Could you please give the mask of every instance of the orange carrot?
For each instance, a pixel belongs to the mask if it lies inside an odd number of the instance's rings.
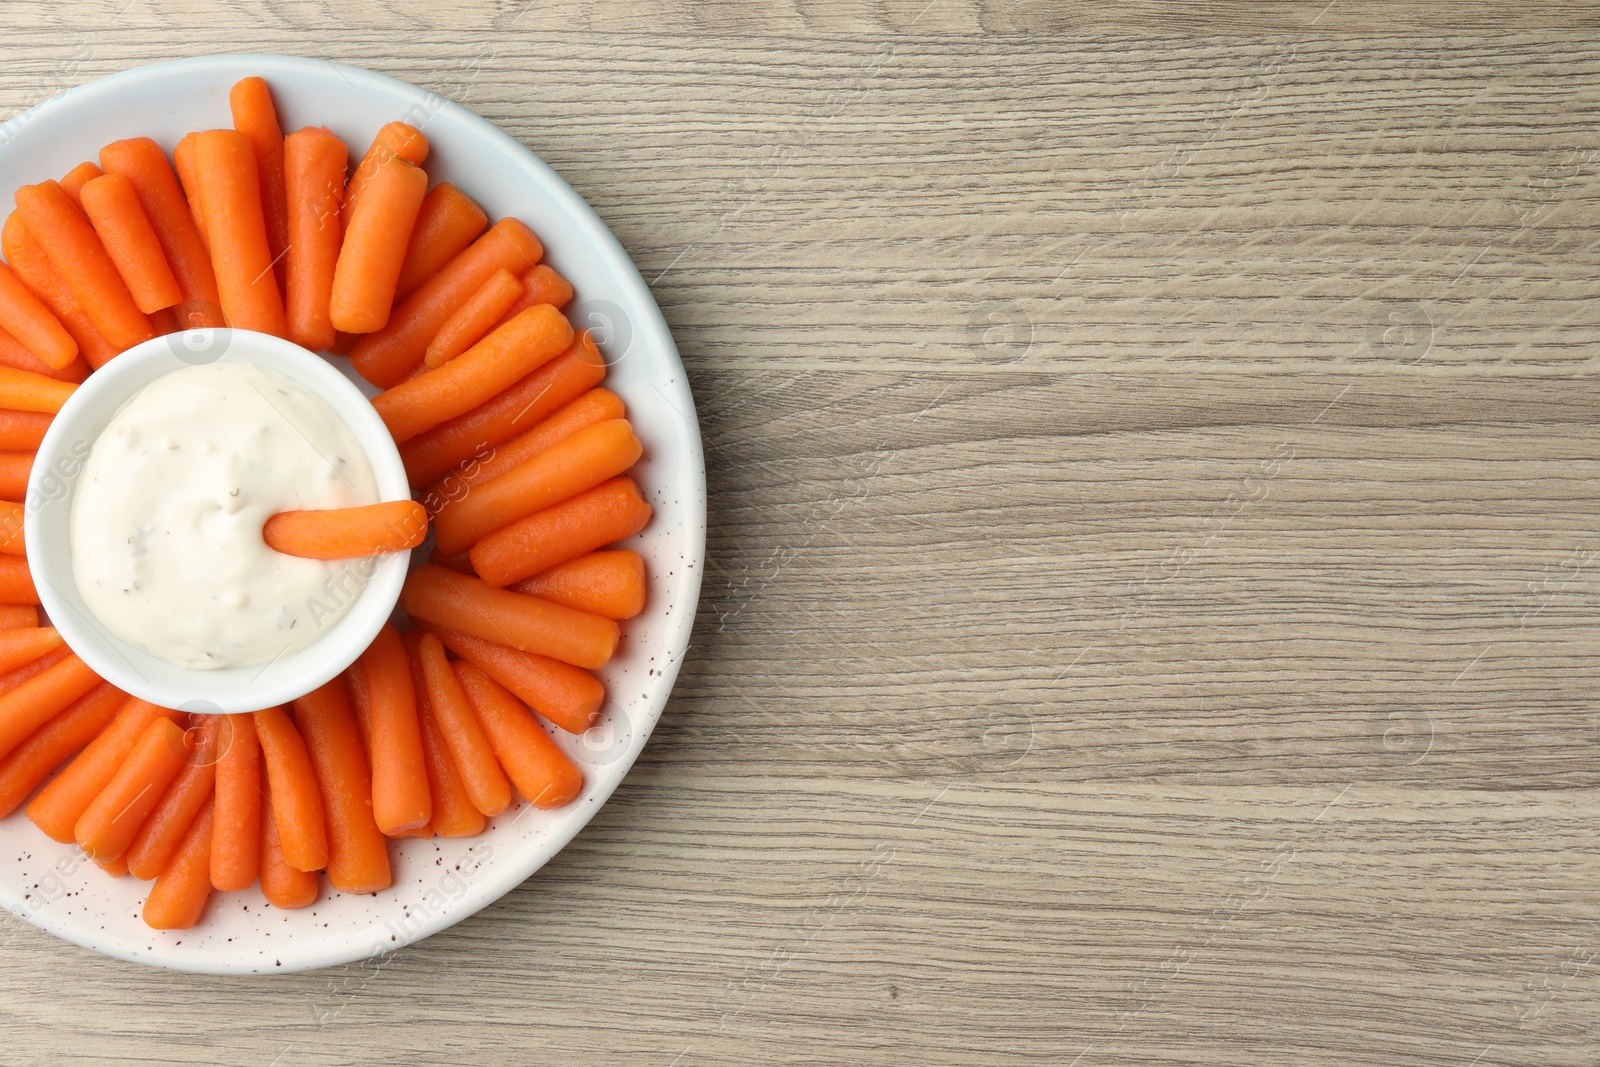
[[[428,344],[451,314],[497,270],[503,268],[519,274],[542,259],[543,249],[537,237],[517,219],[502,219],[396,307],[384,328],[361,339],[351,351],[351,364],[367,381],[384,388],[392,386],[423,359]]]
[[[337,677],[295,701],[295,709],[325,802],[329,849],[327,871],[330,883],[343,893],[374,893],[393,884],[385,840],[374,819],[371,777],[343,681]]]
[[[194,143],[194,162],[200,203],[204,213],[211,254],[225,320],[232,327],[285,336],[287,325],[267,237],[254,147],[248,136],[231,130],[211,130],[198,134]]]
[[[129,869],[127,860],[125,855],[112,858],[97,858],[93,860],[96,866],[113,878],[119,878],[127,874]]]
[[[141,736],[156,719],[176,720],[180,713],[135,698],[123,704],[110,725],[91,742],[66,769],[46,786],[27,807],[27,815],[49,838],[60,842],[72,842],[77,821],[116,774]]]
[[[186,929],[198,922],[212,891],[209,874],[209,862],[214,821],[213,803],[208,801],[187,831],[166,868],[155,881],[143,907],[142,918],[153,929]]]
[[[606,367],[587,332],[580,331],[568,351],[480,407],[415,437],[401,446],[401,455],[412,486],[426,485],[464,463],[488,457],[494,448],[543,421],[556,410],[602,381]]]
[[[344,195],[348,151],[344,143],[325,128],[305,128],[286,137],[283,147],[289,198],[286,309],[290,340],[318,353],[334,346],[336,335],[328,314],[334,276],[343,237],[340,216]]]
[[[198,178],[194,155],[194,149],[198,133],[189,133],[179,140],[173,150],[173,163],[188,205],[196,230],[209,254],[210,240],[200,199],[202,190]]]
[[[342,220],[344,230],[349,230],[358,203],[384,164],[397,160],[419,167],[426,160],[430,147],[425,136],[414,127],[402,122],[391,122],[382,127],[351,177]]]
[[[27,545],[22,536],[22,523],[26,509],[19,504],[13,504],[9,501],[0,501],[0,552],[4,552],[8,555],[27,555]]]
[[[479,206],[450,183],[442,182],[432,189],[424,199],[412,232],[396,288],[396,299],[402,301],[469,246],[482,234],[487,224],[487,216]]]
[[[542,716],[568,732],[581,733],[590,728],[600,715],[605,699],[605,688],[592,674],[555,659],[517,650],[501,644],[421,622],[419,628],[438,637],[446,647],[503,685]]]
[[[57,317],[23,282],[8,266],[0,263],[0,326],[43,362],[54,369],[63,369],[70,365],[78,354],[77,344]]]
[[[492,817],[507,808],[511,801],[510,784],[498,762],[474,710],[446,656],[443,646],[434,634],[423,636],[419,649],[432,711],[453,757],[471,801],[484,815]]]
[[[269,805],[263,805],[261,825],[260,878],[263,894],[269,903],[278,908],[289,910],[307,907],[317,899],[321,881],[315,873],[302,871],[290,865],[286,860],[279,835],[277,823]]]
[[[36,452],[52,420],[51,414],[27,411],[0,411],[0,451],[23,452]]]
[[[405,248],[427,187],[427,173],[400,158],[393,158],[377,166],[358,205],[351,212],[335,270],[330,301],[330,321],[337,330],[362,334],[382,329],[388,321]]]
[[[610,658],[620,637],[616,622],[510,591],[494,588],[475,578],[426,563],[408,575],[400,600],[401,607],[411,616],[451,629],[590,669],[602,667]]]
[[[0,497],[10,497],[18,501],[26,495],[28,479],[35,459],[35,454],[27,453],[0,453]]]
[[[0,367],[0,406],[17,410],[55,413],[76,389],[76,384],[57,381],[43,376],[7,367]]]
[[[28,230],[18,212],[8,216],[0,233],[0,249],[18,277],[55,315],[77,344],[82,359],[91,367],[98,368],[119,352],[120,348],[107,341],[80,306],[71,288],[57,270],[44,249]],[[25,365],[14,364],[25,370],[36,369]]]
[[[398,443],[468,412],[500,394],[561,353],[573,342],[572,327],[559,312],[545,304],[525,311],[446,364],[382,392],[372,403]]]
[[[0,604],[11,604],[38,605],[40,601],[25,558],[12,555],[0,555]]]
[[[58,183],[71,202],[81,208],[81,191],[86,184],[103,175],[101,170],[94,162],[86,161],[75,166],[60,179]]]
[[[14,691],[27,681],[42,673],[73,654],[67,646],[63,644],[32,663],[0,675],[0,696]],[[37,608],[29,608],[34,611],[37,619]]]
[[[393,626],[386,623],[359,661],[368,688],[373,815],[379,828],[385,835],[394,836],[424,827],[432,817],[432,802],[427,787],[425,758],[410,667],[402,640]]]
[[[510,320],[506,313],[524,292],[523,282],[503,268],[498,270],[459,308],[446,321],[426,350],[424,362],[429,368],[440,366],[464,352],[481,340],[499,324]]]
[[[185,762],[186,750],[184,731],[170,719],[160,718],[150,724],[115,775],[79,818],[75,827],[75,838],[90,858],[116,857],[124,854],[135,836]]]
[[[421,544],[427,535],[428,517],[421,504],[409,499],[340,509],[281,512],[269,517],[263,528],[264,541],[275,551],[304,558],[327,560],[362,558],[412,549]]]
[[[286,279],[284,255],[289,246],[289,211],[285,172],[285,140],[267,84],[262,78],[252,76],[242,79],[230,90],[230,107],[235,130],[249,138],[256,155],[259,185],[268,244],[280,288],[284,286]]]
[[[36,660],[62,644],[62,639],[54,627],[37,627],[26,629],[0,630],[0,672],[8,672]]]
[[[12,692],[0,697],[0,759],[7,755],[50,719],[100,684],[102,680],[75,655],[71,655],[29,680]]]
[[[328,848],[324,800],[304,741],[299,731],[282,708],[275,707],[255,712],[254,719],[269,788],[269,801],[274,813],[286,862],[298,871],[322,870],[327,864]]]
[[[459,573],[473,575],[468,552],[450,553],[443,553],[436,546],[430,553],[427,562],[446,567]]]
[[[521,280],[523,284],[523,295],[503,315],[508,319],[528,307],[543,303],[562,308],[573,298],[574,291],[570,283],[550,266],[540,263],[524,273]]]
[[[436,516],[435,534],[439,548],[447,552],[465,551],[489,534],[504,528],[513,522],[567,500],[627,471],[642,454],[642,445],[625,419],[594,423],[441,507]]]
[[[80,353],[64,368],[55,368],[44,362],[6,330],[0,327],[0,364],[45,376],[57,380],[80,384],[93,370]]]
[[[148,315],[174,306],[182,300],[182,291],[165,257],[165,253],[129,179],[119,173],[97,178],[83,187],[82,194],[83,208],[101,239],[140,310]]]
[[[264,789],[261,770],[261,751],[252,716],[245,714],[226,715],[227,728],[216,765],[215,780],[215,823],[210,864],[210,875],[214,888],[224,891],[243,890],[256,882],[259,866],[260,830],[260,811]]]
[[[76,302],[109,343],[121,350],[156,336],[146,316],[140,311],[93,227],[55,182],[23,186],[14,194],[20,218],[72,292]]]
[[[471,549],[470,556],[475,572],[490,586],[506,586],[640,532],[653,514],[633,481],[625,476],[610,480],[567,501],[523,519],[483,539]]]
[[[371,717],[371,691],[367,673],[360,657],[343,672],[352,708],[355,715],[364,750],[367,754],[370,766],[372,762]]]
[[[0,817],[10,814],[45,777],[69,756],[101,734],[128,698],[111,684],[102,682],[50,720],[0,763]]]
[[[429,697],[427,683],[420,656],[420,644],[424,634],[418,631],[410,631],[403,637],[412,671],[414,689],[416,693],[432,806],[432,820],[424,835],[451,838],[473,837],[482,832],[487,824],[486,818],[473,803],[467,791],[462,775],[448,746]]]
[[[178,179],[160,147],[146,136],[114,142],[100,150],[100,163],[107,174],[121,174],[131,182],[183,295],[175,309],[180,328],[188,329],[223,326],[219,295],[211,261]]]
[[[590,390],[551,415],[532,429],[495,448],[484,458],[470,460],[433,483],[422,494],[422,501],[434,514],[467,489],[499,476],[555,444],[596,423],[625,417],[625,407],[617,395],[603,387]]]
[[[612,619],[625,620],[638,615],[645,607],[647,586],[644,560],[638,553],[630,550],[593,551],[510,586],[516,591]]]
[[[525,706],[506,689],[471,664],[455,663],[454,671],[501,765],[522,796],[535,806],[544,809],[559,807],[573,800],[582,789],[583,777],[577,766],[548,736]]]
[[[38,608],[28,605],[0,605],[0,630],[37,627],[39,623]]]
[[[200,751],[181,769],[128,847],[126,854],[130,872],[137,878],[147,881],[156,878],[166,866],[200,811],[213,798],[216,769],[214,735],[207,739],[207,748]]]

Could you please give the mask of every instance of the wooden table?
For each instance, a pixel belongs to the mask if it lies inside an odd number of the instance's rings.
[[[1600,56],[1594,7],[1575,3],[1080,3],[1063,0],[580,0],[540,4],[397,0],[367,6],[272,0],[213,7],[184,0],[31,0],[6,5],[0,114],[99,75],[174,56],[233,51],[293,52],[356,63],[436,89],[505,127],[558,169],[604,216],[652,284],[680,343],[699,405],[711,480],[710,563],[692,649],[661,727],[622,790],[558,861],[481,915],[375,966],[258,980],[190,978],[103,960],[2,915],[5,1064],[1052,1064],[1592,1064],[1600,1031],[1600,764],[1595,612],[1600,603],[1597,401]]]

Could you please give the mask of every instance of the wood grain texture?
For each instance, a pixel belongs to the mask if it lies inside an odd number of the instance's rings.
[[[0,915],[6,1064],[896,1064],[1585,1064],[1600,1039],[1600,865],[1595,653],[1600,589],[1597,253],[1600,71],[1591,4],[1081,3],[1062,0],[797,0],[341,5],[275,0],[213,7],[184,0],[8,4],[0,114],[92,77],[171,56],[258,49],[366,64],[473,106],[549,160],[605,217],[653,285],[685,357],[700,408],[711,482],[710,560],[696,634],[673,700],[642,761],[598,819],[552,865],[486,912],[383,963],[262,981],[165,975],[98,958]]]

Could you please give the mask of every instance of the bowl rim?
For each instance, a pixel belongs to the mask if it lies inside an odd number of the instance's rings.
[[[92,447],[116,412],[149,384],[185,367],[222,362],[253,364],[291,378],[321,400],[351,431],[371,465],[380,501],[412,498],[398,449],[374,407],[353,383],[323,358],[283,338],[252,331],[216,328],[182,331],[153,338],[119,354],[79,385],[55,416],[42,441],[29,480],[24,509],[24,534],[28,544],[45,544],[45,511],[66,508],[69,529],[82,463],[75,459],[69,471],[61,467],[82,443]],[[393,613],[406,575],[408,553],[380,556],[353,603],[317,641],[290,655],[262,664],[216,669],[194,669],[161,661],[111,631],[80,602],[69,545],[60,550],[36,552],[27,560],[42,605],[67,644],[97,675],[127,693],[163,707],[213,713],[241,713],[284,704],[324,684],[347,668],[368,646]],[[41,484],[53,480],[59,492]]]
[[[688,566],[681,578],[683,594],[662,662],[655,667],[660,692],[632,723],[633,740],[622,756],[606,765],[614,773],[596,779],[580,817],[560,822],[543,835],[542,847],[522,849],[494,862],[458,906],[437,913],[402,936],[369,943],[356,932],[334,938],[307,938],[284,953],[290,958],[265,973],[288,973],[336,966],[391,953],[460,922],[519,885],[561,851],[584,828],[627,775],[659,719],[685,659],[697,609],[706,558],[706,485],[703,447],[694,400],[668,325],[636,266],[601,218],[551,167],[511,135],[465,107],[409,83],[348,64],[268,53],[229,53],[172,60],[131,68],[69,89],[0,124],[0,148],[9,143],[20,130],[67,101],[111,97],[130,83],[192,71],[236,75],[254,65],[262,76],[288,76],[328,68],[345,80],[383,92],[398,102],[445,114],[476,134],[534,178],[549,201],[581,223],[592,244],[585,250],[603,263],[615,288],[636,309],[635,334],[657,348],[677,376],[667,384],[651,383],[682,418],[690,465],[681,474],[693,495],[677,501]],[[168,950],[151,953],[128,947],[79,923],[64,921],[52,908],[32,911],[0,884],[0,904],[38,927],[79,946],[123,960],[192,973],[234,975],[263,973],[244,960],[213,963]]]

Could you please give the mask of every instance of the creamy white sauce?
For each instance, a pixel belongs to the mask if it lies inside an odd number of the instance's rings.
[[[110,631],[159,658],[188,668],[221,668],[265,663],[308,646],[328,631],[354,600],[372,569],[361,561],[317,561],[280,554],[266,546],[261,533],[266,518],[279,511],[345,507],[378,502],[371,464],[352,432],[328,405],[300,384],[276,372],[248,364],[219,362],[169,372],[134,395],[95,441],[76,488],[72,519],[72,556],[76,584],[88,608]]]

